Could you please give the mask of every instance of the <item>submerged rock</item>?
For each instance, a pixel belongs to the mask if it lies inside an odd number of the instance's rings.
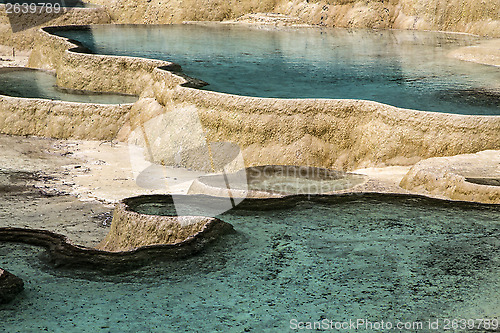
[[[16,276],[0,268],[0,304],[7,303],[14,299],[16,295],[20,293],[24,288],[24,284],[23,280]]]

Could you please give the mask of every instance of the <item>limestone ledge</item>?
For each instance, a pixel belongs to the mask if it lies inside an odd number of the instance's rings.
[[[364,167],[394,165],[411,165],[422,159],[438,156],[447,156],[500,148],[500,116],[471,116],[419,111],[403,109],[371,101],[355,100],[288,99],[269,99],[239,96],[182,87],[178,87],[172,91],[156,91],[156,100],[168,110],[175,109],[176,105],[196,107],[202,124],[207,129],[209,141],[235,141],[242,149],[246,166],[273,164],[280,165],[307,165],[342,170],[351,170]]]
[[[73,29],[90,29],[86,26],[64,26],[62,27],[47,27],[41,29],[30,57],[28,65],[32,67],[56,70],[57,74],[57,84],[62,87],[103,92],[116,92],[139,95],[156,81],[153,73],[155,68],[162,68],[169,71],[176,72],[181,70],[180,66],[170,62],[134,57],[101,55],[85,53],[87,50],[76,42],[50,33],[56,30]],[[169,88],[170,88],[186,81],[182,77],[173,74],[168,78]]]
[[[425,160],[414,165],[402,180],[400,186],[409,190],[426,194],[432,194],[443,195],[448,198],[456,200],[463,200],[487,203],[500,204],[500,186],[493,184],[500,179],[500,150],[492,151],[485,151],[474,154],[468,154],[449,157],[438,157]],[[484,185],[477,183],[477,179],[481,180]],[[476,179],[474,184],[470,179]]]
[[[127,122],[132,104],[101,104],[79,103],[41,99],[11,97],[0,95],[0,132],[5,134],[18,135],[30,135],[66,139],[70,138],[79,139],[107,140],[115,137],[122,126]]]
[[[167,216],[149,215],[137,213],[131,210],[128,202],[132,199],[141,201],[141,197],[127,199],[116,205],[110,230],[107,236],[97,247],[98,249],[113,252],[134,250],[141,247],[153,245],[174,245],[193,240],[203,240],[202,243],[215,239],[218,235],[226,233],[232,229],[232,226],[218,219],[214,218],[198,216]]]
[[[493,39],[484,41],[477,45],[460,48],[451,52],[450,51],[450,56],[456,58],[460,60],[478,63],[486,65],[495,66],[500,67],[500,39]]]
[[[7,271],[0,268],[0,304],[8,303],[14,299],[16,295],[20,293],[24,288],[24,283],[22,279],[18,277]]]
[[[343,170],[351,170],[364,167],[395,165],[410,165],[426,158],[500,149],[500,117],[459,115],[403,109],[375,102],[359,100],[283,99],[262,98],[239,96],[190,88],[196,85],[195,81],[179,73],[180,67],[168,62],[139,58],[98,55],[78,52],[84,49],[66,39],[49,34],[54,28],[43,28],[40,36],[41,40],[30,57],[30,66],[55,68],[60,85],[67,88],[78,89],[85,83],[89,89],[127,93],[140,93],[142,98],[135,104],[130,113],[130,123],[124,126],[119,134],[120,140],[126,140],[136,127],[149,133],[162,131],[158,127],[161,122],[150,120],[163,114],[188,108],[196,110],[209,142],[232,142],[241,148],[246,166],[268,165],[304,165]],[[156,144],[151,148],[152,161],[161,164],[170,159],[161,148],[168,143],[159,136],[148,140]],[[198,169],[198,165],[181,165],[189,168]]]

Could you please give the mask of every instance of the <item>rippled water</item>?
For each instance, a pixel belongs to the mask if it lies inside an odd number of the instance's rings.
[[[253,28],[225,25],[166,25],[162,26],[108,26],[82,30],[61,31],[56,34],[81,41],[87,47],[98,54],[125,55],[166,60],[181,64],[186,73],[209,83],[206,89],[235,94],[264,97],[297,98],[335,98],[372,100],[400,107],[421,110],[463,114],[500,115],[500,68],[459,61],[446,56],[450,51],[459,47],[473,45],[481,39],[472,36],[431,32],[403,31],[350,30],[327,28],[293,28],[279,30],[271,28]]]
[[[55,75],[49,72],[26,69],[2,69],[0,72],[0,94],[16,97],[49,99],[66,101],[71,102],[94,103],[105,104],[116,104],[133,103],[137,100],[136,96],[107,93],[100,93],[82,92],[66,90],[57,87]]]
[[[372,321],[426,321],[430,318],[482,318],[496,316],[500,313],[500,287],[499,265],[500,211],[498,206],[450,204],[412,198],[390,197],[351,196],[339,198],[324,199],[320,202],[305,201],[292,207],[261,211],[238,209],[224,214],[221,218],[234,225],[237,233],[224,236],[201,253],[189,259],[161,263],[118,275],[102,276],[94,272],[56,269],[45,264],[43,250],[29,246],[0,243],[0,266],[23,278],[27,289],[10,304],[0,306],[0,321],[7,332],[97,332],[285,332],[290,330],[290,320],[317,321],[325,318],[337,321],[362,318]],[[172,207],[164,207],[164,213],[172,213]]]

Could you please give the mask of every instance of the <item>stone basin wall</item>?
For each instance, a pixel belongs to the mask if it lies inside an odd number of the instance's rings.
[[[15,135],[30,135],[66,139],[79,139],[107,140],[115,137],[122,126],[128,122],[129,114],[132,104],[101,104],[79,103],[41,99],[12,97],[0,95],[0,133]]]
[[[167,109],[172,108],[172,102],[178,105],[190,105],[197,108],[202,125],[208,130],[209,141],[230,141],[240,145],[247,166],[271,164],[284,165],[308,165],[343,170],[351,170],[362,167],[412,164],[422,159],[437,156],[447,156],[490,149],[500,149],[500,116],[470,116],[408,110],[370,101],[355,100],[285,99],[266,99],[231,95],[182,87],[167,91],[157,91],[155,99]]]
[[[122,273],[126,270],[133,269],[159,261],[176,260],[192,256],[202,250],[206,245],[214,240],[222,234],[232,230],[232,225],[219,221],[209,225],[205,232],[197,234],[180,243],[144,246],[128,251],[107,251],[76,245],[64,235],[54,233],[47,230],[0,227],[0,242],[16,242],[45,247],[49,255],[48,262],[57,267],[98,269],[103,273]]]
[[[500,151],[483,151],[475,154],[468,154],[449,157],[437,157],[422,161],[413,166],[401,181],[400,186],[415,192],[438,195],[443,195],[448,198],[456,200],[464,200],[495,204],[500,204],[500,186],[496,185],[495,180],[500,179]],[[470,182],[468,178],[483,180],[483,182],[477,183]],[[491,178],[490,182],[486,181]]]
[[[137,93],[141,90],[141,98],[131,110],[129,124],[123,127],[119,134],[120,139],[126,140],[133,130],[140,127],[147,132],[162,132],[159,121],[148,121],[169,112],[187,109],[195,109],[209,141],[230,142],[240,145],[246,166],[273,164],[282,165],[305,165],[344,170],[351,170],[362,167],[393,165],[410,165],[426,158],[500,149],[500,117],[460,115],[418,111],[399,108],[371,101],[322,99],[281,99],[246,97],[189,88],[189,78],[178,74],[179,67],[171,63],[139,58],[107,56],[73,52],[79,48],[64,38],[54,36],[45,31],[39,37],[44,39],[34,51],[30,64],[43,68],[52,67],[57,71],[59,83],[63,87],[75,89],[81,88],[81,77],[91,87],[105,91],[128,93]],[[162,138],[149,138],[157,145],[150,147],[153,161],[160,164],[165,160],[162,149]],[[45,53],[46,57],[36,57],[37,53]],[[184,165],[197,170],[198,165]]]
[[[232,226],[216,218],[197,216],[162,216],[141,214],[131,211],[129,206],[123,202],[116,205],[110,230],[107,236],[96,248],[100,250],[114,252],[134,250],[141,247],[156,245],[179,245],[189,240],[203,243],[209,241],[218,236],[232,230]]]
[[[65,26],[61,27],[49,27],[41,29],[37,37],[33,50],[29,59],[29,67],[57,70],[57,82],[59,86],[73,89],[88,90],[102,92],[114,92],[139,95],[156,81],[153,72],[155,68],[159,67],[174,71],[179,71],[181,67],[170,62],[133,57],[100,55],[85,53],[86,49],[64,38],[50,34],[55,30],[62,30],[75,27]],[[166,81],[170,83],[169,89],[185,81],[180,76],[172,76]],[[75,28],[88,29],[84,25]]]

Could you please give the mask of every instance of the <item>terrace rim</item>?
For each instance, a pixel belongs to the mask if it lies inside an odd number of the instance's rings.
[[[412,165],[427,158],[469,154],[489,150],[500,150],[500,116],[478,116],[419,111],[400,108],[372,101],[347,99],[285,99],[250,97],[197,89],[203,82],[183,74],[180,66],[171,62],[136,57],[93,54],[78,42],[53,34],[60,29],[90,29],[104,25],[70,25],[45,27],[38,31],[29,62],[30,67],[53,70],[57,73],[57,83],[61,88],[140,95],[140,99],[128,110],[112,128],[103,131],[97,126],[92,126],[92,130],[73,133],[74,124],[89,122],[75,113],[58,117],[58,130],[36,131],[40,126],[38,118],[30,115],[30,104],[18,109],[17,119],[26,119],[13,131],[6,120],[9,116],[8,112],[0,112],[0,132],[10,134],[22,133],[26,135],[40,135],[58,138],[94,139],[127,141],[136,128],[148,132],[157,130],[154,119],[172,111],[195,110],[206,135],[207,142],[231,142],[240,146],[246,167],[265,165],[290,165],[318,167],[348,171],[359,168],[398,165]],[[155,147],[150,147],[150,163],[165,164],[161,147],[164,143],[160,137]],[[97,125],[103,116],[97,107],[87,112]],[[196,170],[200,166],[194,164],[185,166]],[[9,99],[1,98],[0,107]],[[39,108],[38,113],[44,114],[44,108]],[[122,26],[140,26],[127,24]],[[53,116],[45,112],[48,118]]]
[[[196,89],[197,81],[182,74],[180,66],[170,62],[133,57],[92,54],[76,42],[52,34],[59,29],[92,29],[92,25],[47,27],[41,29],[29,62],[31,67],[56,70],[59,85],[64,88],[140,95],[142,99],[130,114],[131,127],[136,128],[159,114],[148,111],[159,104],[164,113],[177,106],[189,104],[197,109],[202,124],[208,131],[210,141],[232,141],[243,147],[248,166],[271,164],[307,165],[347,170],[369,164],[383,164],[395,158],[404,159],[420,159],[438,156],[446,156],[500,149],[500,117],[448,114],[404,109],[366,100],[320,99],[285,99],[248,97]],[[281,151],[285,151],[293,145],[317,142],[329,152],[327,158],[291,159],[288,153],[280,162],[268,154],[267,148],[278,141],[286,142]],[[262,155],[268,155],[264,160],[255,156],[256,150],[249,147],[258,146]],[[126,133],[122,131],[121,139],[126,138]]]
[[[74,243],[64,235],[45,230],[6,227],[0,228],[0,241],[21,243],[44,247],[49,254],[48,262],[57,267],[72,269],[95,270],[105,274],[112,274],[134,269],[146,265],[150,265],[158,261],[170,261],[189,257],[203,250],[207,245],[223,235],[233,233],[234,229],[231,224],[224,222],[222,218],[205,218],[207,223],[201,232],[195,234],[181,242],[173,244],[159,244],[140,246],[126,250],[110,251],[82,246]],[[426,207],[437,207],[483,211],[487,210],[500,211],[500,204],[486,204],[436,199],[420,195],[371,193],[345,193],[342,194],[296,195],[278,198],[246,199],[233,209],[235,215],[245,210],[258,211],[263,211],[285,209],[290,209],[304,202],[311,202],[327,205],[336,205],[363,200],[378,202],[398,202],[422,205]],[[151,224],[157,223],[167,219],[173,219],[181,217],[190,218],[203,218],[199,216],[155,215],[141,214],[136,213],[137,208],[143,203],[155,203],[173,206],[175,201],[179,199],[195,206],[201,203],[219,202],[225,199],[203,195],[145,195],[135,197],[125,198],[117,207],[121,214],[130,214],[137,216]]]

